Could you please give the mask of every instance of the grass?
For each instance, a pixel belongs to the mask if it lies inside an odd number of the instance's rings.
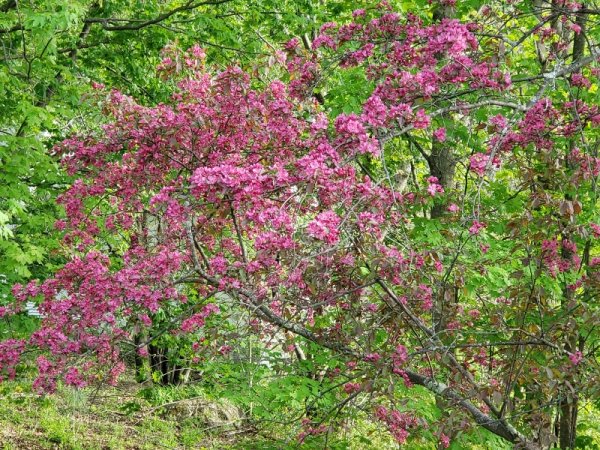
[[[90,389],[78,390],[61,386],[55,394],[40,397],[32,391],[30,382],[6,381],[0,385],[0,450],[36,450],[43,449],[86,450],[135,450],[158,449],[187,450],[210,450],[242,449],[251,450],[280,450],[297,448],[295,436],[288,425],[272,423],[262,433],[255,430],[234,430],[207,425],[198,417],[181,418],[157,406],[185,399],[210,399],[201,386],[193,385],[175,388],[169,387],[142,386],[132,381],[123,382],[113,388],[105,388],[97,392]],[[351,448],[346,445],[332,445],[332,449]],[[322,448],[322,443],[315,446],[307,445],[311,448]],[[364,428],[372,437],[375,431]],[[376,446],[380,449],[397,447]],[[379,434],[387,438],[386,434],[379,430]],[[363,443],[358,448],[366,448]]]
[[[205,438],[198,430],[197,425],[191,423],[187,426],[156,414],[144,415],[128,411],[123,406],[131,405],[132,401],[141,408],[150,406],[139,397],[131,383],[104,390],[96,396],[91,390],[79,391],[64,387],[52,395],[41,397],[32,392],[26,383],[6,382],[0,386],[0,448],[4,450],[21,449],[34,450],[43,449],[102,450],[139,450],[167,448],[171,449],[198,448],[213,448],[214,437],[210,437],[210,442],[204,442]]]
[[[199,418],[183,418],[172,416],[156,406],[189,398],[198,398],[204,396],[202,389],[194,385],[177,388],[169,387],[143,387],[132,381],[126,381],[113,388],[106,387],[97,392],[90,389],[78,390],[62,386],[54,394],[41,397],[32,391],[30,382],[6,381],[0,385],[0,450],[38,450],[42,449],[81,450],[148,450],[160,449],[183,450],[191,449],[204,450],[249,449],[276,450],[290,448],[287,444],[270,435],[262,435],[240,431],[225,433],[217,427],[204,424]]]

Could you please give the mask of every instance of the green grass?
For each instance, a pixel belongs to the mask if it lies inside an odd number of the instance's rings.
[[[5,449],[33,450],[42,449],[103,450],[175,448],[202,448],[202,440],[192,429],[182,429],[176,421],[162,419],[157,415],[143,416],[120,411],[124,405],[133,397],[138,402],[144,402],[133,392],[128,392],[122,388],[104,390],[95,397],[91,390],[79,391],[63,387],[55,394],[41,398],[31,391],[27,383],[7,382],[0,386],[0,448]],[[193,446],[184,445],[183,440],[191,442],[193,436],[195,441]]]
[[[177,388],[169,387],[142,387],[131,381],[123,383],[115,388],[104,388],[97,393],[90,389],[80,390],[62,387],[54,394],[41,397],[31,391],[31,382],[8,381],[0,385],[0,450],[34,450],[43,449],[88,450],[204,449],[209,450],[245,449],[250,450],[281,450],[299,447],[295,439],[296,429],[285,424],[266,424],[261,432],[251,428],[224,433],[216,427],[207,427],[198,417],[180,418],[171,416],[158,405],[185,399],[210,399],[200,386],[194,385]],[[365,442],[378,442],[377,449],[396,448],[384,431],[366,423],[356,427],[349,427],[338,435],[329,438],[330,449],[364,448]],[[306,441],[302,448],[323,448],[323,438],[314,438]],[[369,435],[369,441],[356,438],[357,446],[349,446],[347,440],[362,432]]]
[[[31,391],[31,382],[8,381],[0,384],[0,450],[36,450],[40,449],[83,450],[105,450],[204,449],[208,450],[245,449],[286,449],[287,445],[270,436],[259,436],[241,433],[221,435],[217,429],[206,430],[206,425],[195,418],[181,419],[170,416],[155,406],[187,398],[198,398],[203,392],[196,386],[175,388],[150,387],[142,388],[134,382],[125,382],[114,388],[104,388],[97,393],[90,389],[80,390],[62,387],[54,394],[41,397]]]

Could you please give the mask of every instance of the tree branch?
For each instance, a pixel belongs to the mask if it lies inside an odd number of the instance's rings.
[[[433,393],[446,399],[454,402],[462,407],[472,416],[476,423],[495,434],[513,443],[522,443],[526,449],[535,450],[533,444],[529,443],[526,437],[512,426],[503,420],[495,419],[487,415],[456,391],[450,387],[433,379],[409,370],[405,370],[409,380],[413,383],[424,387]],[[262,304],[257,307],[258,316],[277,326],[307,339],[329,349],[359,359],[363,359],[350,348],[327,339],[322,339],[302,326],[288,321],[276,315],[266,306]],[[250,299],[254,296],[248,293],[242,293]]]
[[[543,73],[543,78],[553,80],[561,77],[578,71],[582,68],[587,65],[591,62],[598,60],[600,57],[600,51],[592,49],[591,54],[585,57],[579,59],[575,62],[557,71],[556,70],[548,73]]]
[[[456,105],[438,109],[429,114],[430,117],[434,117],[445,114],[449,112],[456,112],[476,109],[485,106],[501,106],[517,110],[521,112],[525,112],[529,109],[527,106],[517,103],[503,101],[501,100],[490,99],[467,105]],[[382,144],[396,137],[401,136],[414,129],[414,124],[410,124],[396,131],[382,137],[380,140]]]
[[[198,2],[189,1],[183,5],[166,12],[152,19],[141,21],[137,19],[100,18],[89,18],[85,19],[85,23],[93,24],[94,23],[99,23],[105,31],[135,31],[150,26],[155,25],[180,12],[193,10],[201,6],[212,5],[218,5],[233,1],[231,0],[210,0],[206,1]],[[112,23],[124,22],[122,21],[130,22],[126,25],[109,25]]]
[[[22,25],[16,25],[8,29],[0,29],[0,34],[6,34],[14,32],[23,30],[24,29]]]
[[[471,415],[477,424],[512,443],[518,443],[528,450],[536,450],[535,444],[530,443],[524,435],[503,420],[492,418],[483,412],[458,392],[452,388],[431,378],[405,369],[408,379],[413,383],[424,387],[433,393],[459,405]],[[360,354],[343,344],[332,340],[320,337],[301,325],[285,319],[277,315],[267,306],[259,301],[253,293],[243,288],[236,288],[232,287],[227,290],[237,296],[245,297],[248,301],[241,301],[240,304],[256,314],[262,319],[282,329],[286,330],[333,351],[359,360],[363,359]],[[193,249],[192,251],[192,259],[196,270],[201,277],[214,287],[221,287],[220,280],[205,273],[201,268]],[[193,234],[188,229],[188,237],[193,247]]]

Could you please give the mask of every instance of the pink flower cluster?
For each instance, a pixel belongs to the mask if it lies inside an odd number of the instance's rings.
[[[340,218],[334,211],[326,211],[317,215],[315,219],[308,224],[307,231],[310,236],[330,244],[335,244],[339,239],[339,230],[338,228],[341,222]]]
[[[579,365],[584,358],[582,352],[578,350],[578,351],[569,354],[569,359],[571,363],[575,366]]]
[[[470,157],[470,169],[478,175],[478,176],[483,177],[485,173],[489,166],[499,168],[500,166],[500,160],[496,155],[490,163],[490,156],[483,153],[476,153]]]
[[[328,427],[326,424],[321,424],[317,426],[313,425],[310,419],[304,418],[302,422],[303,431],[300,432],[297,437],[298,442],[301,443],[305,440],[307,436],[314,436],[322,434],[326,432]]]
[[[344,390],[346,394],[350,395],[360,391],[361,387],[360,383],[351,382],[344,384]]]
[[[442,142],[446,141],[446,137],[447,137],[445,128],[438,128],[433,132],[433,136],[437,141]]]
[[[439,193],[443,193],[444,191],[443,187],[439,184],[438,178],[432,176],[427,179],[428,185],[427,191],[432,197]]]
[[[21,355],[25,348],[25,341],[16,339],[8,339],[0,342],[0,381],[2,381],[6,375],[10,379],[14,379],[16,372],[16,367],[19,362]]]
[[[579,267],[581,260],[577,253],[577,247],[574,242],[564,239],[559,241],[557,238],[547,240],[543,240],[541,246],[542,260],[552,276],[556,277],[558,273],[562,273],[570,270]]]
[[[409,435],[409,430],[417,426],[417,420],[412,416],[406,413],[403,413],[397,410],[389,410],[383,406],[378,406],[375,411],[375,417],[380,421],[386,424],[392,435],[399,444],[405,443]]]
[[[191,333],[204,326],[206,318],[212,314],[215,314],[219,312],[219,307],[216,305],[211,303],[204,306],[201,312],[193,315],[181,322],[180,330],[186,333]]]
[[[469,233],[472,235],[478,235],[482,229],[486,228],[486,224],[483,223],[476,220],[475,219],[469,229]]]
[[[433,292],[432,288],[424,284],[419,285],[416,293],[416,297],[421,301],[421,306],[423,310],[428,311],[433,308]]]

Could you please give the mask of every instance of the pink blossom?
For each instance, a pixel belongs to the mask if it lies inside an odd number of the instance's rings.
[[[206,54],[203,48],[196,44],[189,49],[190,53],[195,57],[199,59],[204,59],[206,58]]]
[[[584,359],[583,355],[581,351],[577,351],[573,353],[569,353],[569,360],[570,360],[572,364],[576,366],[580,364],[580,362]]]
[[[8,339],[0,342],[0,380],[2,380],[5,375],[8,375],[9,379],[14,379],[16,372],[16,367],[25,348],[25,341],[16,339]]]
[[[468,313],[473,319],[477,319],[481,316],[481,312],[480,311],[476,309],[473,309],[468,312]]]
[[[407,413],[403,413],[397,410],[389,410],[382,406],[378,406],[375,411],[375,418],[384,423],[385,423],[397,442],[403,444],[409,436],[409,429],[416,427],[417,423],[416,419]]]
[[[376,95],[372,95],[365,103],[363,109],[362,117],[365,121],[367,123],[373,126],[379,126],[383,125],[387,117],[387,108],[380,97]]]
[[[377,353],[372,353],[365,355],[363,359],[367,362],[375,363],[381,359],[381,355]]]
[[[321,34],[315,38],[312,44],[313,49],[317,49],[321,47],[327,47],[331,49],[335,49],[336,48],[336,44],[333,38],[332,37],[325,34]],[[325,30],[321,29],[321,33]]]
[[[190,333],[195,331],[199,328],[203,327],[205,323],[205,319],[204,315],[200,314],[195,314],[181,322],[181,330],[187,333]]]
[[[415,129],[423,129],[427,128],[430,124],[431,120],[429,116],[427,115],[423,109],[419,109],[413,121],[413,125]]]
[[[205,325],[205,319],[212,314],[218,313],[219,309],[217,305],[213,304],[206,304],[200,313],[195,314],[184,320],[182,322],[180,327],[183,332],[189,333],[193,332]]]
[[[405,363],[408,359],[408,352],[405,346],[403,345],[398,345],[395,350],[392,356],[392,358],[394,362],[394,364],[401,364]]]
[[[228,345],[224,345],[219,348],[219,353],[223,355],[227,355],[228,354],[232,351],[232,347]]]
[[[469,229],[469,233],[472,235],[478,235],[482,229],[483,229],[487,226],[485,224],[476,220],[475,219]]]
[[[444,449],[449,448],[450,444],[450,438],[446,435],[443,432],[440,436],[440,443],[441,445]]]
[[[344,58],[341,63],[341,67],[351,67],[356,66],[364,61],[372,55],[375,47],[374,43],[368,43],[363,46],[357,50],[346,54]],[[350,29],[346,28],[339,31],[347,31]]]
[[[295,37],[293,38],[285,44],[284,48],[289,51],[294,50],[298,47],[300,42],[298,38]]]
[[[363,134],[365,133],[365,129],[362,123],[359,119],[355,114],[346,115],[342,114],[336,118],[335,123],[335,127],[338,133],[344,133],[354,135]]]
[[[351,382],[344,384],[344,391],[349,395],[357,392],[360,391],[361,386],[360,383],[356,383]]]
[[[115,386],[121,374],[125,372],[126,368],[126,367],[124,363],[125,362],[119,361],[109,370],[107,382],[111,385]]]
[[[320,33],[324,33],[328,31],[329,30],[333,30],[337,28],[337,24],[334,22],[327,22],[320,26]]]
[[[415,296],[420,299],[422,303],[423,310],[428,311],[433,308],[433,292],[431,287],[422,284],[418,286],[418,290]]]
[[[220,309],[216,304],[210,303],[206,305],[205,305],[203,309],[203,314],[205,314],[207,316],[211,314],[216,314],[220,312]]]
[[[574,86],[584,87],[587,88],[591,87],[591,83],[590,80],[579,73],[575,73],[571,75],[571,84]]]
[[[440,142],[444,142],[446,139],[446,129],[444,128],[438,128],[433,132],[433,136],[436,140]]]
[[[211,259],[210,264],[212,271],[217,274],[223,274],[227,271],[228,263],[226,259],[224,258],[222,254],[220,254]]]
[[[484,176],[487,167],[489,156],[481,153],[476,153],[470,157],[470,169],[474,172],[481,177]]]
[[[440,185],[437,178],[432,176],[427,179],[428,185],[427,192],[432,196],[434,196],[438,193],[443,193],[444,191],[443,187]]]
[[[496,127],[496,130],[499,131],[503,130],[507,127],[508,123],[507,119],[503,116],[503,115],[499,114],[490,119],[490,124]]]
[[[66,384],[72,386],[79,388],[85,387],[87,384],[81,375],[77,368],[70,368],[65,375],[64,378]]]
[[[146,314],[140,314],[138,317],[141,323],[142,322],[145,326],[149,327],[152,325],[152,321],[150,317]]]
[[[378,308],[378,306],[377,305],[373,303],[369,303],[366,308],[368,312],[377,312]]]
[[[341,222],[340,217],[334,212],[329,210],[318,214],[315,219],[308,224],[307,230],[309,235],[317,239],[325,242],[329,244],[335,244],[339,239],[339,230],[338,228]]]

